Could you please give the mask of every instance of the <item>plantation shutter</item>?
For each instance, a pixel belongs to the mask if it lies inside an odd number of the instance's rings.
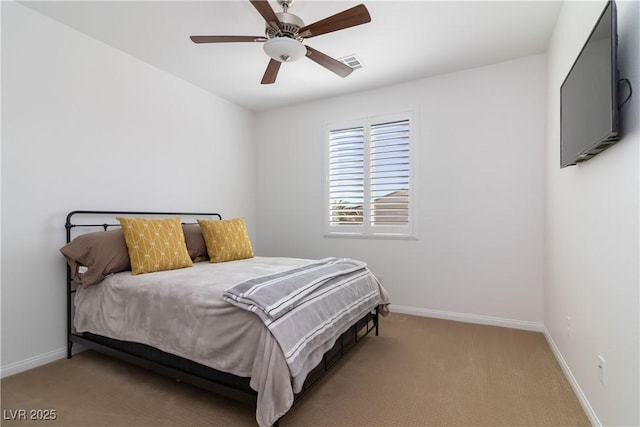
[[[328,218],[325,223],[326,235],[406,237],[415,237],[413,221],[416,205],[413,178],[415,171],[412,160],[415,153],[413,144],[414,132],[411,112],[327,125],[328,142],[326,199],[325,214]]]
[[[365,182],[364,176],[365,172],[365,127],[350,128],[330,131],[329,154],[329,188],[330,210],[330,225],[349,225],[362,224],[364,220],[363,210],[364,206]]]
[[[409,222],[410,147],[410,133],[409,120],[403,120],[371,125],[370,134],[370,213],[370,222],[372,226],[392,225],[406,226]]]

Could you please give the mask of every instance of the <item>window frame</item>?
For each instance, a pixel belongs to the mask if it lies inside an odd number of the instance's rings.
[[[416,115],[412,109],[401,112],[372,116],[349,120],[338,120],[325,123],[323,136],[324,152],[324,170],[325,176],[323,209],[324,233],[324,237],[359,238],[390,239],[418,239],[417,214],[418,210],[417,171],[418,152]],[[373,126],[386,123],[405,120],[409,122],[409,197],[408,224],[400,226],[396,225],[377,225],[371,224],[370,219],[372,213],[371,190],[368,181],[370,177],[371,160],[370,156],[371,146],[370,132]],[[365,206],[363,224],[353,225],[330,225],[331,210],[330,183],[330,137],[332,131],[358,127],[362,127],[364,131],[364,149],[365,165],[363,175],[365,181],[363,192]]]

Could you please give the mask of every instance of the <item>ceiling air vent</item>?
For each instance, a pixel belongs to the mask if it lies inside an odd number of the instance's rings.
[[[338,58],[338,60],[347,65],[355,70],[355,69],[359,69],[364,67],[363,63],[360,60],[355,54],[351,54],[353,55],[345,56],[347,57]]]

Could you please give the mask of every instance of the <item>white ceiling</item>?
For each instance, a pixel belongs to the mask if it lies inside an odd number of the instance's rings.
[[[25,5],[103,42],[239,105],[256,111],[369,89],[545,52],[557,19],[561,3],[553,1],[394,1],[364,0],[372,18],[371,23],[307,39],[306,44],[336,59],[355,53],[365,66],[343,79],[305,58],[299,61],[282,65],[276,83],[272,85],[261,85],[260,81],[269,59],[263,51],[261,43],[193,44],[189,35],[264,35],[264,21],[248,0],[226,1],[26,1]],[[296,0],[289,10],[308,24],[355,6],[357,1]],[[270,2],[276,12],[282,11],[274,0]]]

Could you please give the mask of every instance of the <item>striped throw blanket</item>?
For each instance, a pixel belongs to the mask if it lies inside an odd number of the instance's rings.
[[[234,305],[257,314],[269,329],[281,347],[293,378],[298,376],[305,366],[306,358],[316,349],[333,343],[337,337],[367,312],[379,305],[388,303],[386,291],[382,289],[379,283],[363,262],[349,259],[325,258],[296,268],[251,279],[238,284],[224,292],[223,296],[225,300]]]

